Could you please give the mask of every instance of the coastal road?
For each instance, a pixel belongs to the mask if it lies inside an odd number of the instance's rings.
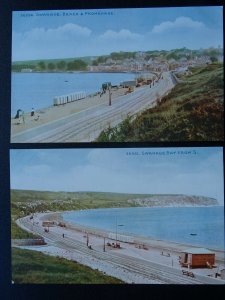
[[[51,230],[47,233],[43,231],[43,227],[40,225],[34,224],[29,220],[29,216],[21,219],[16,223],[22,228],[37,234],[45,238],[45,239],[49,244],[67,251],[71,253],[75,252],[84,257],[89,257],[111,264],[114,268],[118,268],[122,269],[126,272],[134,273],[148,280],[152,283],[161,284],[190,284],[219,283],[218,280],[211,278],[204,278],[204,276],[200,276],[193,278],[188,276],[182,275],[181,270],[164,265],[142,259],[141,258],[133,257],[120,253],[116,253],[116,251],[108,251],[104,252],[97,249],[90,250],[86,245],[86,244],[67,236],[63,238],[61,233]]]
[[[118,124],[129,116],[132,116],[150,107],[154,106],[157,100],[169,92],[175,86],[175,81],[173,75],[169,72],[163,72],[163,78],[159,79],[152,87],[148,86],[138,88],[133,92],[113,100],[111,106],[105,104],[101,104],[73,114],[63,118],[19,133],[11,136],[11,143],[39,143],[72,142],[90,142],[96,139],[103,129],[104,130],[110,126],[112,127]]]

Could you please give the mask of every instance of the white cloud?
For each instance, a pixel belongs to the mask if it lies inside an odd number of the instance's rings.
[[[35,38],[54,37],[56,38],[68,36],[83,36],[87,37],[90,36],[91,32],[91,30],[90,29],[86,27],[82,27],[76,24],[70,23],[68,23],[64,25],[56,28],[51,28],[47,29],[41,28],[34,28],[34,29],[30,31],[25,33],[25,37],[30,38]]]
[[[112,30],[108,30],[101,35],[100,34],[100,39],[117,39],[121,40],[128,39],[140,39],[142,37],[141,35],[136,33],[132,33],[130,30],[126,29],[121,29],[121,30],[117,32]]]
[[[89,43],[92,32],[88,27],[83,27],[72,23],[68,23],[56,28],[51,28],[37,27],[25,32],[21,33],[22,32],[13,31],[12,40],[12,56],[13,60],[18,60],[48,58],[56,58],[65,57],[76,56],[76,51],[80,53],[80,49],[84,49],[87,45]],[[76,46],[79,41],[79,47]]]
[[[197,30],[205,28],[205,25],[201,22],[192,20],[191,18],[187,17],[179,17],[173,22],[169,21],[163,22],[161,24],[153,26],[152,33],[163,33],[166,31],[176,29],[184,29],[184,28]]]
[[[91,32],[92,32],[89,28],[80,26],[76,24],[70,23],[68,23],[61,27],[60,27],[57,29],[55,31],[57,31],[63,34],[72,34],[86,36],[90,36]],[[49,31],[55,32],[54,31],[54,29],[53,29]]]
[[[88,37],[90,36],[92,32],[89,28],[80,26],[76,24],[70,23],[68,23],[64,25],[56,28],[52,28],[46,29],[42,27],[37,27],[23,33],[19,33],[15,31],[13,31],[13,40],[16,46],[17,45],[22,43],[26,43],[28,45],[29,45],[35,42],[39,42],[40,45],[43,42],[56,41],[65,40],[71,38],[75,38]]]

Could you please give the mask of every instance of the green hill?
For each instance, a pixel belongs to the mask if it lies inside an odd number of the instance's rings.
[[[138,115],[133,119],[129,117],[123,122],[114,128],[109,128],[102,132],[96,141],[99,142],[125,142],[148,141],[160,142],[161,141],[222,141],[224,138],[224,100],[223,65],[219,63],[215,63],[204,67],[198,67],[190,69],[191,74],[181,77],[182,82],[179,82],[168,95],[161,99],[158,99],[158,105]]]
[[[172,195],[138,194],[121,193],[99,192],[58,192],[44,191],[22,190],[11,190],[11,215],[14,220],[20,217],[28,215],[32,213],[51,211],[59,211],[102,208],[145,206],[166,206],[173,205],[171,206],[179,205],[218,205],[217,200],[205,197],[197,196],[189,196],[176,194]]]
[[[132,194],[108,193],[102,192],[59,192],[43,191],[21,190],[11,190],[11,203],[13,211],[19,211],[23,210],[25,215],[33,212],[34,211],[58,210],[77,209],[85,209],[103,207],[121,207],[128,206],[127,200],[136,196]],[[143,197],[147,195],[145,195],[137,195]]]
[[[11,214],[14,219],[36,212],[55,211],[73,210],[86,209],[102,208],[115,207],[124,207],[135,206],[127,200],[138,198],[145,198],[150,195],[141,195],[125,194],[115,193],[93,192],[59,192],[43,191],[21,190],[11,190]]]

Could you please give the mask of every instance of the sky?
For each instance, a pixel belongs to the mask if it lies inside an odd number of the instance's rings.
[[[190,49],[196,49],[223,46],[223,8],[219,6],[211,7],[190,7],[122,9],[118,9],[47,11],[33,11],[25,12],[19,11],[13,12],[12,33],[12,61],[39,59],[61,58],[106,55],[116,51],[132,51],[165,50],[186,47]]]
[[[156,194],[182,194],[211,197],[216,199],[223,205],[224,199],[223,158],[223,152],[222,147],[212,147],[182,148],[132,148],[78,149],[14,149],[10,151],[10,165],[11,189],[20,189],[75,192],[80,191],[93,191],[127,193]]]

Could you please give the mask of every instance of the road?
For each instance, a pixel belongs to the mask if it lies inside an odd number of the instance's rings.
[[[40,225],[34,224],[30,221],[28,217],[20,219],[17,223],[22,228],[37,234],[45,238],[48,243],[49,244],[70,252],[71,253],[75,252],[85,257],[89,256],[90,257],[110,264],[116,268],[120,268],[128,272],[134,273],[145,278],[149,279],[149,281],[159,284],[210,284],[225,284],[220,280],[206,277],[206,276],[196,276],[193,278],[188,276],[182,275],[181,269],[178,269],[136,257],[132,257],[123,253],[119,253],[116,251],[110,251],[104,252],[101,250],[96,248],[91,250],[83,243],[67,235],[66,234],[66,238],[63,238],[61,233],[51,230],[47,233],[43,231],[43,227]]]
[[[133,92],[118,98],[113,101],[111,106],[105,104],[101,104],[76,113],[69,116],[22,132],[11,136],[11,142],[16,143],[39,143],[72,142],[90,142],[96,139],[99,134],[106,128],[115,126],[125,119],[128,115],[132,116],[146,109],[155,105],[157,99],[168,93],[172,89],[175,84],[174,76],[169,72],[163,72],[163,79],[161,79],[150,88],[149,86],[138,88]]]

